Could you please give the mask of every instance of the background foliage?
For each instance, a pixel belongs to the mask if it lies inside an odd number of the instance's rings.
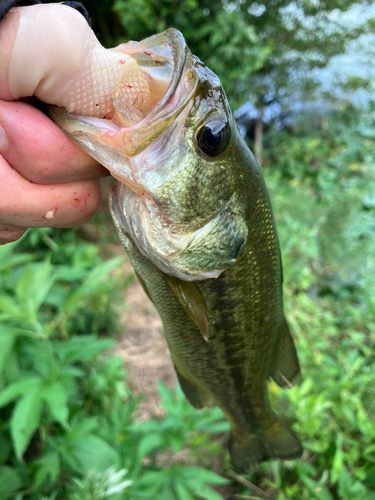
[[[0,499],[32,500],[163,499],[169,500],[271,498],[281,500],[375,500],[375,121],[375,108],[358,109],[344,102],[326,114],[297,116],[283,129],[270,128],[264,138],[264,171],[274,207],[283,254],[286,314],[295,336],[303,374],[303,382],[287,392],[270,383],[272,403],[291,423],[306,449],[300,461],[265,463],[246,479],[232,472],[225,446],[226,421],[216,407],[198,412],[189,406],[180,391],[159,385],[164,417],[137,422],[138,399],[130,392],[122,361],[111,354],[116,341],[116,306],[118,297],[134,277],[121,271],[122,257],[102,259],[99,245],[90,242],[75,230],[38,229],[30,231],[22,241],[0,247]],[[264,81],[281,93],[296,68],[305,69],[304,93],[315,86],[311,62],[324,65],[332,55],[344,50],[345,41],[371,29],[369,21],[348,32],[339,17],[329,33],[324,31],[335,9],[348,10],[353,5],[349,0],[335,1],[270,2],[138,1],[108,0],[90,3],[93,26],[107,45],[144,37],[173,25],[182,30],[192,50],[221,76],[234,106],[255,94],[255,103],[272,87],[262,88]],[[99,229],[110,224],[108,219],[97,223]],[[293,12],[285,26],[287,9]]]
[[[186,0],[181,2],[172,0],[91,0],[89,6],[94,30],[105,45],[112,46],[130,40],[139,40],[171,27],[179,29],[184,35],[191,51],[220,76],[232,106],[237,106],[248,100],[260,106],[268,99],[284,99],[297,89],[305,93],[315,87],[317,83],[311,69],[324,67],[333,56],[343,53],[348,42],[356,39],[362,34],[374,32],[374,20],[364,13],[371,1],[335,0],[276,0],[261,2],[249,0]],[[338,16],[352,10],[355,5],[358,15]],[[365,79],[360,78],[358,84],[365,85]],[[336,87],[340,83],[337,78]]]

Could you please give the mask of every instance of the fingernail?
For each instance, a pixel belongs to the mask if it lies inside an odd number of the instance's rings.
[[[0,151],[2,151],[6,148],[7,144],[8,143],[6,133],[0,122]]]

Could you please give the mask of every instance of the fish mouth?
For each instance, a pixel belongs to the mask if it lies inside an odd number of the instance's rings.
[[[198,81],[194,60],[181,33],[173,28],[140,42],[129,42],[114,49],[134,57],[148,79],[153,85],[156,81],[168,83],[165,93],[146,116],[129,127],[127,113],[136,108],[112,98],[115,114],[111,119],[90,117],[67,113],[58,107],[48,106],[48,111],[51,117],[67,134],[76,143],[110,171],[113,176],[133,189],[137,189],[131,170],[129,159],[139,154],[164,132],[183,110],[195,92]]]

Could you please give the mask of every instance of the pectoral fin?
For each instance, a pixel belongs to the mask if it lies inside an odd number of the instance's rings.
[[[292,387],[293,384],[300,375],[300,368],[295,347],[294,342],[285,319],[284,320],[279,335],[278,345],[275,350],[274,358],[271,367],[270,375],[277,384],[282,387]]]
[[[177,376],[182,390],[186,398],[193,407],[197,409],[201,409],[207,406],[208,401],[206,397],[201,393],[195,385],[179,373],[178,368],[174,365]]]
[[[143,279],[135,269],[134,270],[134,271],[142,287],[149,299],[150,299],[152,303],[153,301],[148,290],[146,285]]]
[[[192,282],[187,282],[183,281],[178,278],[167,275],[165,275],[167,280],[178,300],[188,315],[194,322],[202,334],[204,339],[208,342],[208,336],[209,332],[207,306],[201,292],[196,284]]]

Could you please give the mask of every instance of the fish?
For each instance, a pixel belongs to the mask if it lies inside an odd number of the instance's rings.
[[[113,96],[113,114],[102,119],[78,116],[55,107],[49,107],[51,116],[67,135],[109,170],[116,180],[110,196],[110,208],[115,226],[140,283],[155,306],[163,322],[164,332],[182,391],[192,406],[200,410],[212,402],[221,408],[230,423],[229,450],[233,466],[238,472],[249,473],[260,462],[275,459],[293,459],[302,456],[302,445],[288,424],[271,409],[268,393],[268,383],[271,378],[282,388],[289,388],[300,379],[300,368],[295,346],[283,312],[283,280],[280,248],[270,200],[261,170],[238,129],[219,78],[190,52],[181,33],[173,28],[139,42],[129,42],[114,49],[129,55],[136,60],[144,76],[142,85],[147,85],[147,99],[126,100]]]

